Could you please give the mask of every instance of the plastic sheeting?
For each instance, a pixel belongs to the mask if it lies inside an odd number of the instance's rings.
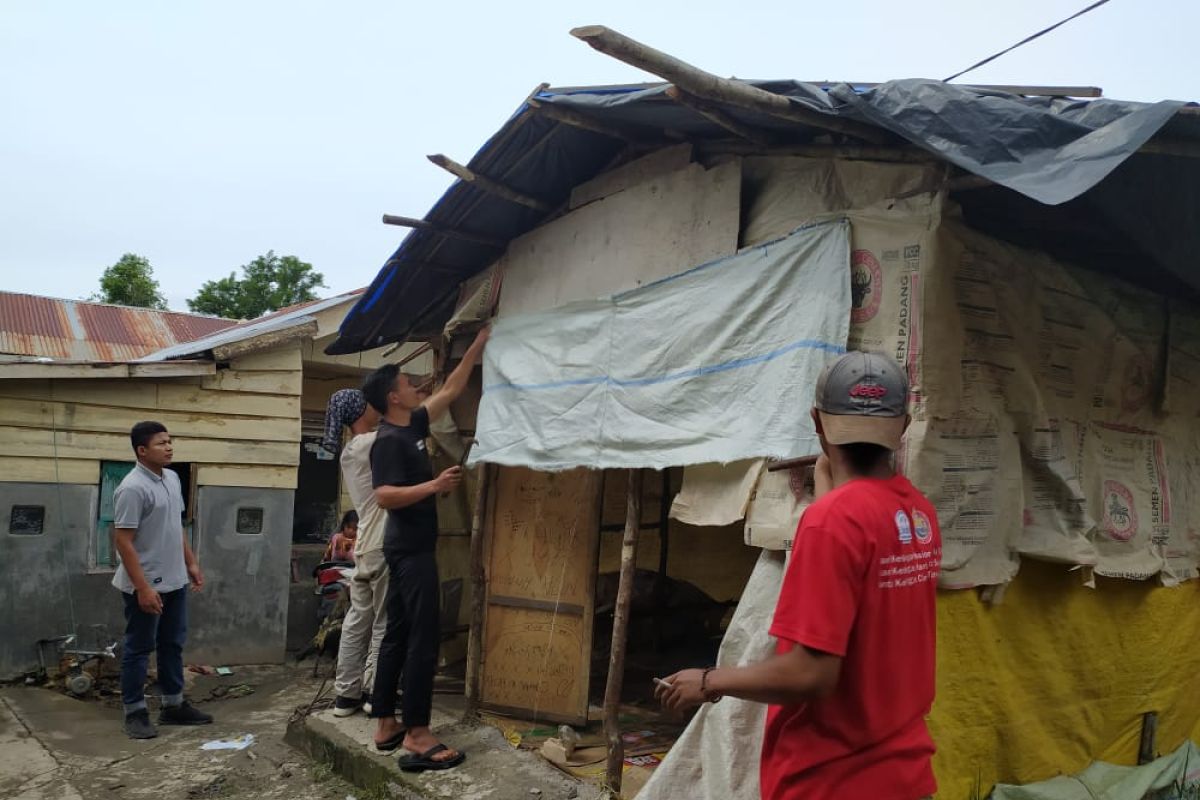
[[[787,458],[813,454],[819,449],[809,414],[796,412],[807,407],[818,376],[827,359],[845,351],[850,314],[849,223],[842,219],[801,228],[788,236],[609,298],[571,303],[549,311],[503,318],[496,323],[484,360],[484,388],[471,464],[484,462],[554,471],[581,466],[593,468],[653,468],[764,457]]]
[[[1200,750],[1190,740],[1168,755],[1138,767],[1120,766],[1103,762],[1096,762],[1074,777],[1060,776],[1044,782],[1023,786],[997,785],[994,790],[991,800],[1141,800],[1150,792],[1167,789],[1187,788],[1191,791],[1163,795],[1161,800],[1180,800],[1194,796],[1195,787],[1200,781]]]
[[[759,763],[767,706],[730,697],[717,704],[705,704],[696,714],[682,735],[638,795],[638,800],[675,800],[682,796],[697,800],[760,800]],[[768,633],[782,583],[785,561],[783,552],[764,551],[749,580],[722,642],[717,661],[718,666],[740,666],[762,661],[774,653],[775,641]]]
[[[1163,127],[1184,104],[1176,101],[1145,103],[1100,99],[1085,101],[1066,98],[1024,97],[926,79],[894,80],[863,91],[848,83],[825,87],[790,81],[761,82],[756,85],[791,98],[794,103],[824,114],[866,122],[892,132],[958,166],[1051,206],[1068,201],[1096,185]],[[662,119],[665,112],[640,108],[666,90],[664,85],[633,92],[576,93],[539,96],[540,101],[607,111],[606,118],[646,124],[649,116],[657,113],[656,124],[673,128],[673,119]],[[748,119],[745,112],[729,109],[734,116],[763,126],[761,118]]]

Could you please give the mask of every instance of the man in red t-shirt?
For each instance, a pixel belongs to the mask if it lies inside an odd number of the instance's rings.
[[[805,511],[797,533],[770,632],[779,641],[774,657],[750,666],[684,670],[666,679],[656,692],[665,706],[677,710],[717,701],[725,695],[769,704],[760,769],[763,800],[842,798],[848,800],[916,800],[933,794],[936,786],[930,762],[935,748],[924,721],[934,698],[935,650],[935,588],[942,547],[935,512],[928,500],[893,468],[892,456],[907,425],[908,383],[902,370],[887,355],[851,351],[826,367],[818,382],[813,416],[823,451],[815,472],[816,501]]]

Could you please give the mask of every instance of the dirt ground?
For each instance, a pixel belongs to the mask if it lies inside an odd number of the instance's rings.
[[[159,738],[142,742],[131,741],[122,733],[120,703],[110,696],[79,700],[48,688],[19,686],[0,689],[0,797],[22,800],[132,800],[149,797],[158,800],[310,798],[314,800],[368,800],[369,796],[337,777],[329,766],[312,762],[283,741],[288,722],[297,709],[308,706],[321,685],[307,666],[238,667],[230,677],[198,676],[188,693],[199,707],[215,716],[214,725],[191,728],[161,728]],[[244,750],[201,750],[205,742],[236,739],[251,734],[255,742]]]

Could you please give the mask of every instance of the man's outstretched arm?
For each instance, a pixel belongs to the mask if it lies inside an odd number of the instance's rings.
[[[431,422],[441,417],[453,401],[459,397],[465,389],[474,368],[479,362],[482,353],[490,334],[490,327],[481,329],[461,360],[440,388],[422,403],[427,412]]]

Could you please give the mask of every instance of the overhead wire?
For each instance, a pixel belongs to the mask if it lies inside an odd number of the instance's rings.
[[[1109,2],[1109,0],[1098,0],[1085,8],[1060,21],[1029,36],[1013,45],[982,60],[944,79],[944,82],[948,83],[1024,45],[1037,39],[1071,21],[1080,17]]]

